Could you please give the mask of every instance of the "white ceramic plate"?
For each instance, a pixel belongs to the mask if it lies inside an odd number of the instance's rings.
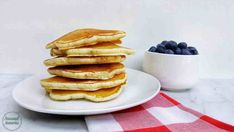
[[[48,75],[41,75],[33,76],[23,81],[18,85],[17,85],[13,91],[13,97],[16,102],[23,107],[30,110],[43,113],[57,114],[66,115],[85,115],[100,114],[112,112],[125,109],[139,105],[148,101],[158,94],[160,88],[160,84],[158,80],[154,77],[150,75],[143,72],[131,69],[127,69],[128,77],[128,83],[124,88],[121,94],[117,98],[110,101],[99,103],[90,102],[85,100],[64,101],[54,101],[50,99],[45,93],[44,89],[39,84],[40,79],[48,77]]]

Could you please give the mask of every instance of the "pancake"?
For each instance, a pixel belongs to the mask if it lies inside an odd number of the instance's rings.
[[[63,77],[79,79],[101,79],[103,80],[112,78],[114,75],[122,73],[125,71],[124,65],[120,63],[114,63],[112,64],[106,64],[82,65],[64,66],[52,67],[48,69],[48,71],[50,74],[59,76]]]
[[[48,44],[47,44],[46,48],[54,48],[58,47],[60,50],[64,50],[73,48],[85,46],[89,45],[93,45],[99,42],[106,42],[118,40],[124,37],[127,34],[123,31],[117,30],[104,30],[98,29],[88,28],[86,29],[78,29],[69,33],[66,34],[52,42]]]
[[[58,66],[71,65],[75,65],[92,64],[99,64],[114,63],[118,63],[124,61],[126,57],[124,56],[98,56],[94,57],[58,57],[50,59],[45,60],[44,63],[47,66]]]
[[[111,88],[98,90],[96,91],[88,91],[70,90],[51,90],[49,93],[50,98],[54,100],[60,101],[73,100],[80,99],[84,99],[95,102],[99,102],[106,101],[116,98],[121,92],[123,88],[124,84],[122,84]]]
[[[60,50],[57,48],[52,48],[50,52],[51,56],[68,56],[66,54],[66,50]],[[110,49],[111,45],[118,44],[121,44],[122,43],[121,40],[116,40],[118,41],[106,42],[100,42],[102,43],[106,43],[106,44]],[[97,48],[100,47],[101,49],[101,44],[98,43],[97,45],[96,43],[94,48],[97,47]],[[79,47],[81,48],[84,50],[86,49],[83,49],[83,48],[88,48],[90,47]],[[102,47],[106,48],[103,46],[102,46]],[[98,45],[100,46],[95,46]],[[109,43],[110,45],[108,45]]]
[[[57,48],[52,48],[50,51],[50,55],[55,57],[59,57],[66,56],[66,53],[65,53]]]
[[[93,45],[81,47],[80,48],[70,49],[65,51],[55,50],[57,49],[52,50],[52,55],[59,56],[108,56],[125,55],[130,55],[134,53],[134,50],[133,50],[129,48],[123,47],[115,44],[111,42],[102,42],[104,43],[100,43]]]
[[[73,90],[79,90],[90,91],[94,91],[96,90],[108,88],[117,86],[125,82],[126,82],[127,78],[127,74],[126,73],[116,74],[113,78],[107,80],[103,80],[85,79],[76,79],[60,77],[57,76],[46,79],[41,80],[41,86],[48,90],[53,89]]]

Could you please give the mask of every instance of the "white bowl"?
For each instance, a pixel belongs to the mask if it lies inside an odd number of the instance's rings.
[[[143,68],[144,72],[148,73],[154,76],[159,79],[160,82],[163,89],[168,90],[180,90],[189,89],[193,87],[197,83],[198,79],[198,61],[199,55],[174,55],[157,53],[146,51],[144,55],[143,66]]]

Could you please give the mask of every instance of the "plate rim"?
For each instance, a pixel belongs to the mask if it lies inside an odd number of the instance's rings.
[[[156,82],[158,85],[157,91],[155,92],[150,96],[144,99],[143,100],[128,104],[117,106],[112,107],[108,108],[96,109],[88,110],[72,110],[66,111],[68,110],[49,109],[37,108],[21,102],[21,101],[17,99],[16,94],[16,90],[20,84],[27,80],[29,80],[34,77],[38,75],[39,74],[35,74],[16,85],[12,92],[12,96],[15,102],[22,107],[29,110],[36,112],[48,114],[63,115],[94,115],[108,113],[114,112],[126,109],[131,108],[135,106],[137,106],[146,102],[150,100],[156,96],[160,91],[161,87],[161,85],[158,79],[155,77],[149,74],[142,71],[129,68],[126,68],[126,70],[130,70],[138,72],[141,72],[148,75],[152,77],[156,80]]]

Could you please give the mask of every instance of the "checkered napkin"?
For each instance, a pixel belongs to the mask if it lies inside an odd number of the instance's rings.
[[[133,132],[138,131],[147,132],[164,131],[162,132],[172,131],[178,132],[189,131],[193,132],[204,131],[210,132],[223,131],[234,131],[234,126],[224,123],[202,114],[198,112],[188,108],[182,105],[162,92],[155,97],[151,100],[146,103],[129,109],[116,112],[108,114],[91,116],[86,116],[85,119],[87,125],[90,132],[98,132],[121,131],[129,131]]]

